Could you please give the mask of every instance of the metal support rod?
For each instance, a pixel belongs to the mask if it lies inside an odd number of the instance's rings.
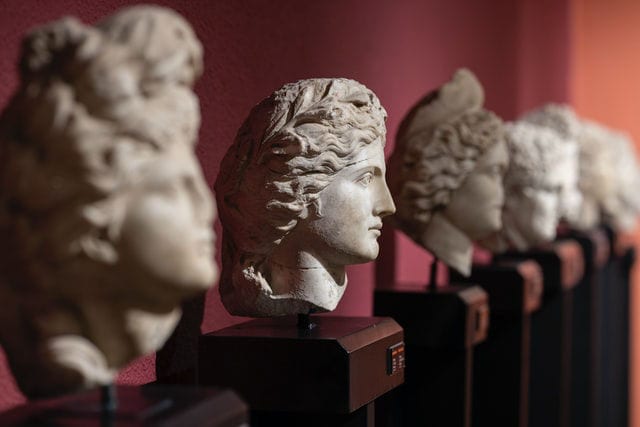
[[[437,280],[438,264],[438,260],[434,255],[433,261],[430,268],[429,289],[430,291],[435,292],[437,289]]]
[[[310,315],[309,313],[305,313],[303,314],[298,314],[298,317],[297,326],[299,330],[308,331],[312,329],[316,326],[311,320]]]

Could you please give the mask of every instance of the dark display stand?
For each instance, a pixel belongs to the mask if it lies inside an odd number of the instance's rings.
[[[395,425],[410,426],[454,426],[469,427],[471,422],[471,390],[474,347],[486,338],[489,319],[488,296],[480,287],[447,286],[434,289],[421,288],[376,290],[374,309],[376,315],[392,316],[405,330],[407,365],[405,384],[395,392],[395,403],[400,406]]]
[[[118,406],[112,413],[101,411],[101,395],[98,390],[52,399],[33,402],[19,407],[0,415],[0,425],[4,427],[31,426],[82,427],[125,427],[147,426],[178,427],[191,426],[214,427],[248,427],[248,409],[245,403],[232,391],[190,387],[146,385],[141,387],[127,386],[117,386],[115,389]]]
[[[213,384],[232,388],[245,398],[252,409],[251,427],[272,426],[298,426],[374,427],[374,401],[404,382],[404,341],[402,328],[391,318],[311,316],[309,327],[301,327],[294,317],[261,319],[250,321],[201,336],[199,354],[199,379],[201,384]]]
[[[451,280],[462,283],[467,282],[479,284],[488,294],[491,307],[490,324],[487,340],[476,347],[474,355],[473,394],[472,410],[474,427],[497,426],[526,427],[528,423],[531,329],[531,315],[540,307],[543,289],[543,281],[541,268],[535,261],[524,260],[522,261],[507,261],[482,265],[474,265],[470,277],[453,274]]]
[[[584,275],[573,292],[571,388],[571,400],[570,417],[571,425],[577,427],[594,427],[600,413],[600,359],[598,354],[600,346],[600,338],[599,325],[601,321],[602,312],[599,306],[603,283],[599,279],[602,270],[609,257],[609,243],[606,234],[599,230],[589,232],[570,232],[569,236],[581,245],[584,257]]]
[[[170,337],[161,349],[156,352],[156,383],[171,385],[192,385],[197,383],[198,342],[201,334],[200,327],[204,316],[205,296],[202,295],[182,303],[182,316],[179,323]]]
[[[541,308],[532,315],[531,334],[530,384],[529,403],[529,427],[545,427],[568,426],[570,422],[571,359],[573,290],[583,276],[584,268],[582,249],[576,241],[564,240],[543,248],[520,253],[516,252],[503,254],[496,258],[496,262],[517,259],[533,259],[542,267],[544,284],[543,301]]]
[[[602,427],[624,427],[628,426],[629,350],[629,334],[630,274],[636,255],[633,247],[616,247],[617,236],[610,230],[606,230],[611,243],[611,257],[600,274],[601,286],[600,308],[602,313],[600,326],[601,388],[600,401],[601,411],[597,426]]]

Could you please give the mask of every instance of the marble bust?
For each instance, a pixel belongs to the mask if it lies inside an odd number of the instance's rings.
[[[560,196],[562,185],[563,150],[564,146],[559,135],[550,129],[523,121],[505,124],[506,139],[509,156],[509,166],[504,177],[505,203],[502,214],[502,228],[492,236],[481,241],[481,245],[495,252],[500,252],[510,249],[522,251],[554,239],[556,235],[556,230],[560,217]]]
[[[474,75],[466,69],[456,71],[451,81],[429,94],[415,105],[401,123],[396,139],[396,146],[389,162],[389,183],[398,211],[393,220],[396,226],[418,244],[425,248],[446,264],[464,275],[469,275],[472,261],[473,242],[485,238],[500,229],[504,194],[502,180],[508,161],[502,121],[493,113],[483,108],[484,94],[482,87]]]
[[[347,282],[344,266],[375,260],[379,250],[377,239],[381,232],[382,218],[393,213],[395,207],[385,181],[384,145],[386,112],[373,92],[354,80],[338,79],[309,79],[285,85],[252,109],[224,158],[215,186],[223,232],[220,290],[223,304],[231,314],[258,317],[264,317],[327,311],[333,310],[343,295]]]
[[[607,129],[609,136],[606,147],[610,151],[613,164],[615,165],[614,186],[613,193],[609,193],[603,211],[604,216],[603,220],[615,230],[621,232],[629,232],[634,230],[640,210],[640,171],[634,145],[629,135],[615,130]]]
[[[212,223],[216,209],[194,153],[200,119],[198,100],[191,87],[202,71],[202,47],[188,23],[173,11],[159,7],[143,6],[124,9],[92,27],[69,17],[35,29],[24,40],[20,63],[20,86],[0,119],[0,301],[0,341],[19,386],[28,398],[52,396],[112,382],[118,369],[137,357],[158,350],[172,332],[181,315],[180,302],[206,290],[216,279],[217,271],[213,261]]]
[[[561,186],[559,197],[559,210],[561,219],[572,226],[578,222],[581,214],[582,196],[579,186],[579,153],[578,138],[580,130],[580,121],[571,107],[564,104],[549,103],[529,112],[522,116],[521,121],[532,123],[555,131],[559,137],[558,146],[553,149],[558,158],[558,165],[555,169],[560,176]]]
[[[614,162],[613,151],[607,146],[611,135],[605,127],[595,122],[584,119],[581,122],[578,138],[579,148],[579,186],[583,196],[579,216],[574,225],[577,229],[588,230],[598,226],[603,220],[602,212],[606,209],[615,210],[615,203],[616,171],[617,166]]]

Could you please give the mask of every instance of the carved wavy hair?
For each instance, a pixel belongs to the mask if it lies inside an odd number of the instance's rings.
[[[111,263],[118,254],[107,253],[99,244],[101,238],[117,239],[124,208],[122,201],[127,187],[135,186],[141,166],[174,144],[195,144],[200,119],[198,101],[190,88],[202,69],[202,47],[186,21],[170,9],[146,6],[123,9],[95,27],[87,26],[72,18],[66,18],[33,30],[23,42],[20,64],[21,84],[0,120],[0,231],[3,241],[0,251],[0,266],[3,274],[24,281],[21,285],[42,286],[49,278],[51,271],[67,260],[83,256]],[[157,32],[172,31],[176,39],[157,38]],[[32,276],[25,280],[26,272]]]
[[[579,169],[580,176],[579,185],[585,197],[594,200],[602,211],[608,204],[613,204],[615,189],[615,178],[617,165],[612,155],[612,151],[608,145],[610,135],[604,126],[588,120],[583,120],[581,124],[581,132],[578,139],[580,149],[579,154],[580,158]]]
[[[503,138],[502,121],[490,111],[480,109],[467,112],[451,120],[442,122],[434,127],[412,135],[405,140],[398,140],[398,146],[391,157],[389,173],[397,208],[396,220],[402,229],[415,230],[414,224],[428,224],[434,212],[446,208],[450,201],[454,191],[460,187],[475,165],[479,157],[495,144]]]
[[[286,85],[254,107],[239,131],[233,144],[225,155],[215,186],[220,218],[224,231],[222,254],[223,264],[220,289],[223,299],[230,296],[235,282],[246,280],[248,276],[257,277],[252,294],[242,296],[248,303],[260,293],[269,294],[268,284],[261,277],[260,265],[271,251],[296,225],[309,211],[322,216],[319,194],[330,183],[336,173],[351,163],[362,147],[379,139],[384,145],[386,132],[385,124],[386,112],[373,92],[356,81],[345,79],[309,79]]]
[[[561,184],[557,172],[557,168],[562,166],[565,160],[562,140],[558,134],[550,129],[526,122],[525,121],[506,123],[505,128],[507,146],[509,154],[509,164],[504,179],[506,198],[509,199],[509,192],[520,192],[524,187],[543,188],[550,186],[557,186]]]
[[[564,140],[576,140],[580,131],[580,124],[579,120],[571,106],[564,104],[549,103],[529,112],[522,116],[520,120],[531,123],[551,129],[558,133]]]

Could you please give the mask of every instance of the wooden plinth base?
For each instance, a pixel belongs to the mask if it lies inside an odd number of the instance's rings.
[[[487,265],[474,265],[470,277],[464,277],[453,274],[451,280],[460,283],[467,282],[477,284],[488,293],[491,307],[490,328],[487,339],[476,347],[474,355],[473,399],[472,410],[474,427],[499,426],[527,427],[528,420],[529,378],[530,374],[531,316],[541,306],[543,284],[541,267],[535,262],[530,260],[494,263]]]
[[[474,346],[484,340],[487,335],[489,316],[487,294],[479,287],[446,286],[433,291],[422,289],[392,289],[375,291],[374,314],[394,317],[405,330],[407,349],[407,367],[405,384],[397,392],[396,404],[400,406],[397,425],[408,426],[428,425],[469,426],[471,421],[471,384]]]
[[[147,385],[142,387],[126,386],[115,387],[118,405],[116,410],[109,414],[100,411],[100,394],[98,390],[58,398],[32,402],[14,409],[0,416],[0,423],[3,427],[32,426],[49,426],[64,427],[79,426],[88,427],[125,426],[129,427],[144,426],[182,427],[187,426],[226,427],[249,427],[248,407],[236,394],[228,390],[218,390],[192,387]]]
[[[563,240],[548,246],[525,252],[507,253],[495,258],[497,262],[512,260],[532,259],[538,263],[542,269],[544,284],[543,300],[541,308],[531,315],[531,368],[529,402],[529,427],[567,427],[570,422],[571,388],[571,372],[573,301],[574,289],[579,284],[584,272],[584,260],[581,246],[574,240]]]
[[[328,417],[335,426],[368,426],[367,422],[372,422],[368,414],[374,411],[366,408],[371,402],[404,382],[404,346],[402,329],[392,318],[311,316],[312,328],[307,330],[298,329],[295,318],[258,319],[230,327],[201,337],[199,353],[199,379],[201,384],[212,384],[232,388],[245,398],[253,411],[252,415],[255,425],[317,425],[312,423]],[[307,420],[302,424],[294,424],[301,418]]]

